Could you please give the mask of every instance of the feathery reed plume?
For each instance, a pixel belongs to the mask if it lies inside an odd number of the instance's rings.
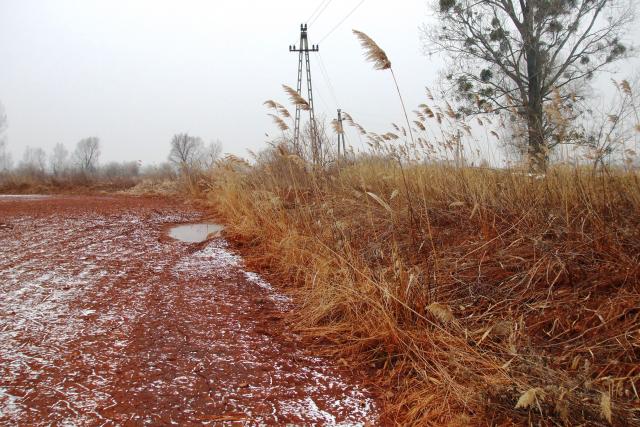
[[[430,107],[426,106],[425,105],[424,112],[429,118],[434,118],[435,116],[434,112],[433,111]]]
[[[281,118],[274,114],[268,114],[273,120],[274,122],[282,132],[289,130],[289,127]]]
[[[362,47],[365,51],[365,56],[368,61],[373,63],[375,69],[380,70],[391,69],[391,63],[384,50],[379,47],[369,36],[364,33],[354,29],[353,32],[359,40]]]
[[[291,116],[288,110],[281,104],[272,100],[268,100],[263,103],[267,108],[275,110],[277,113],[286,118],[290,118]]]
[[[334,130],[336,134],[343,134],[344,132],[343,126],[342,125],[338,120],[334,119],[331,123]]]
[[[412,143],[415,143],[410,123],[404,101],[403,100],[395,74],[392,68],[391,63],[384,50],[377,45],[369,36],[364,33],[354,29],[353,32],[359,40],[361,45],[365,52],[366,59],[374,64],[374,69],[381,70],[390,70],[393,78],[406,120],[407,126],[408,127]]]
[[[276,103],[276,108],[279,114],[286,118],[290,118],[291,116],[290,112],[285,108],[282,104]]]
[[[342,111],[343,116],[349,125],[356,128],[360,133],[361,134],[366,136],[367,132],[362,126],[355,122],[353,118],[350,114],[343,111],[343,113]]]
[[[429,100],[433,101],[434,99],[434,97],[431,91],[428,87],[424,88],[426,89],[427,96]]]
[[[444,323],[453,322],[455,318],[449,307],[445,305],[438,303],[431,303],[426,309],[435,317]]]
[[[298,107],[305,111],[309,111],[310,107],[309,103],[294,89],[286,85],[282,85],[283,88],[288,95],[292,103]]]
[[[454,119],[457,117],[450,104],[446,101],[445,102],[447,108],[446,112],[449,117]]]
[[[277,104],[275,101],[271,100],[268,100],[263,103],[267,108],[272,109],[277,109]]]
[[[520,396],[518,401],[515,407],[517,409],[521,408],[525,409],[530,407],[537,402],[539,395],[541,398],[544,394],[544,390],[541,388],[533,388],[528,390]]]
[[[604,419],[608,421],[609,424],[612,424],[612,409],[611,398],[609,393],[601,393],[601,400],[600,404],[601,408],[601,414]]]

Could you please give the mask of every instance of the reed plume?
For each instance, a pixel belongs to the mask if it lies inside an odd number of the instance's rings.
[[[375,69],[382,70],[391,69],[391,63],[384,50],[377,45],[369,36],[362,32],[353,29],[353,32],[359,40],[363,49],[365,50],[365,56],[368,61],[373,63]]]
[[[335,133],[338,134],[343,134],[344,132],[343,126],[342,125],[338,120],[334,119],[331,123]]]
[[[289,127],[281,118],[274,114],[268,114],[273,120],[274,122],[280,130],[284,132],[285,131],[289,130]]]
[[[277,104],[275,101],[271,100],[268,100],[264,102],[263,105],[270,109],[277,109]]]
[[[359,40],[361,45],[364,50],[367,61],[372,62],[375,70],[390,70],[395,84],[405,117],[412,143],[415,143],[410,123],[404,101],[402,97],[396,77],[391,65],[391,62],[386,53],[376,42],[363,32],[354,29],[353,32]]]
[[[310,105],[307,100],[304,99],[297,91],[290,87],[286,85],[282,85],[283,88],[288,95],[292,103],[298,107],[305,111],[310,111]]]
[[[282,105],[278,103],[276,105],[276,109],[280,115],[281,115],[286,118],[290,118],[291,116],[290,112]]]

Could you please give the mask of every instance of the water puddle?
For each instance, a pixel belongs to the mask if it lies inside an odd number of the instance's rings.
[[[171,228],[169,232],[170,237],[177,240],[188,243],[200,243],[212,237],[218,236],[224,227],[218,224],[212,223],[200,223],[196,224],[189,224],[181,225]]]
[[[33,200],[46,199],[52,197],[48,195],[43,195],[31,194],[27,195],[5,194],[0,194],[0,200]]]

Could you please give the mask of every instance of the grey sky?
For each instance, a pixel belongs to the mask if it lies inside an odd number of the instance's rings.
[[[40,146],[49,152],[58,141],[71,148],[83,137],[95,135],[102,139],[103,161],[141,159],[146,163],[166,160],[171,135],[185,131],[208,140],[221,139],[225,151],[245,156],[247,149],[257,150],[264,146],[265,132],[277,133],[262,104],[269,97],[287,103],[280,84],[295,86],[297,59],[287,48],[299,38],[299,26],[316,8],[322,0],[247,1],[79,0],[1,0],[0,5],[0,97],[9,118],[9,147],[18,160],[26,146]],[[340,106],[371,130],[388,130],[389,122],[402,120],[389,73],[375,72],[363,58],[352,27],[368,33],[386,50],[394,65],[408,105],[415,106],[424,100],[424,86],[434,79],[439,66],[421,54],[418,27],[428,18],[426,0],[405,0],[397,2],[368,0],[321,44],[321,56]],[[315,44],[357,5],[361,0],[334,0],[310,27],[310,41]],[[320,69],[317,56],[312,64],[318,113],[333,117],[337,104]]]
[[[246,156],[246,150],[264,147],[265,133],[278,134],[262,103],[269,98],[288,104],[280,84],[295,86],[297,57],[288,51],[288,45],[298,41],[300,23],[305,21],[324,0],[228,0],[0,0],[0,100],[9,118],[9,147],[17,161],[27,146],[43,148],[49,153],[56,143],[62,142],[71,150],[82,137],[95,136],[102,138],[102,160],[141,160],[145,163],[165,161],[171,135],[186,131],[207,141],[221,139],[225,151]],[[325,40],[321,39],[362,0],[328,0],[328,5],[318,19],[310,25],[310,42],[321,44],[320,56],[313,54],[314,91],[319,115],[332,119],[338,104],[369,130],[381,132],[391,131],[390,122],[403,122],[390,74],[373,70],[364,60],[358,42],[351,33],[352,27],[367,33],[385,49],[395,68],[407,106],[411,109],[425,100],[424,87],[435,83],[441,64],[438,59],[422,56],[419,27],[429,19],[428,0],[365,0],[361,7]],[[329,88],[320,66],[320,60],[327,70],[333,89]],[[628,77],[633,69],[629,64],[619,78]],[[358,143],[354,133],[351,142]]]

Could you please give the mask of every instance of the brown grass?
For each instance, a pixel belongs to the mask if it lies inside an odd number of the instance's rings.
[[[229,225],[229,233],[253,252],[252,260],[273,272],[291,287],[301,305],[296,324],[310,341],[327,344],[332,354],[375,367],[390,402],[386,413],[402,425],[486,425],[539,424],[639,425],[640,349],[640,181],[637,173],[613,171],[604,176],[577,169],[554,168],[542,179],[508,171],[440,166],[406,166],[379,158],[362,159],[338,170],[314,171],[282,149],[253,167],[222,167],[209,195]]]

